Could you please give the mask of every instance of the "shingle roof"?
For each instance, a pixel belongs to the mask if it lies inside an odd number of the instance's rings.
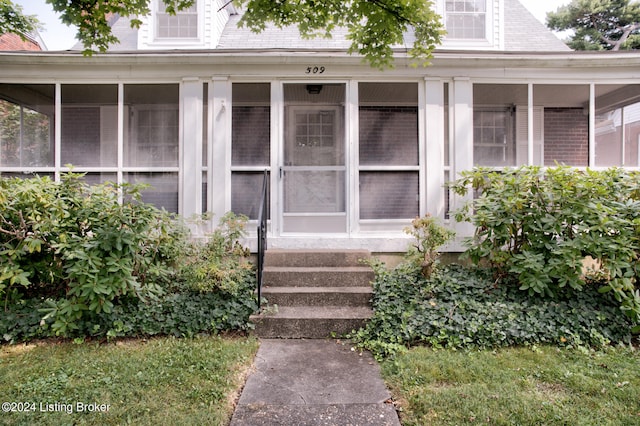
[[[255,33],[246,28],[237,27],[240,19],[240,15],[231,15],[222,34],[219,42],[217,48],[226,49],[266,49],[273,48],[296,49],[348,49],[351,43],[346,38],[347,32],[345,28],[336,28],[329,39],[320,37],[309,39],[302,39],[297,28],[293,26],[278,28],[270,23],[262,33]]]
[[[566,44],[559,39],[543,24],[539,21],[517,0],[504,0],[504,11],[505,51],[567,51],[571,50]]]
[[[119,39],[120,43],[113,44],[109,47],[109,51],[132,51],[137,50],[138,40],[138,28],[131,28],[131,22],[129,18],[115,15],[110,19],[112,34]],[[70,50],[84,50],[84,46],[81,42],[77,42]]]
[[[237,27],[240,16],[232,14],[221,37],[218,48],[243,50],[276,48],[303,49],[347,49],[350,45],[350,41],[346,39],[347,30],[343,28],[336,28],[331,39],[320,38],[306,39],[301,39],[296,27],[277,28],[273,25],[268,25],[264,31],[258,34],[254,33],[247,29]],[[571,49],[560,40],[544,25],[540,22],[517,0],[504,0],[504,25],[505,51],[567,51]],[[410,46],[413,41],[413,35],[408,33],[405,37],[405,45]]]
[[[297,28],[292,26],[283,28],[279,28],[274,25],[268,25],[264,31],[258,34],[246,28],[237,27],[241,16],[233,13],[229,18],[220,38],[217,49],[241,50],[272,49],[327,50],[347,50],[351,43],[346,37],[348,31],[344,28],[335,28],[331,38],[324,38],[320,37],[308,39],[301,38]],[[504,0],[504,51],[570,51],[571,49],[555,36],[545,25],[540,22],[517,0]],[[129,18],[118,17],[112,26],[113,34],[120,39],[120,43],[112,46],[109,51],[136,51],[138,44],[138,30],[131,27]],[[405,46],[399,47],[410,47],[413,41],[413,33],[405,34]],[[82,50],[83,46],[78,42],[73,49]]]

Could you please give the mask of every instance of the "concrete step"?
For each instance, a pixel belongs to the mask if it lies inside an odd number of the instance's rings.
[[[370,308],[360,307],[329,306],[317,307],[304,306],[300,307],[278,306],[277,311],[273,312],[268,311],[252,316],[251,320],[255,325],[255,333],[262,338],[323,338],[330,337],[334,334],[340,336],[360,328],[373,313]]]
[[[373,293],[371,286],[366,286],[362,287],[263,287],[262,294],[267,300],[269,305],[290,306],[339,306],[368,307]]]
[[[265,255],[265,266],[282,267],[329,267],[352,266],[358,266],[362,265],[361,260],[370,258],[370,252],[366,250],[331,250],[327,249],[311,250],[296,250],[268,249]]]
[[[263,281],[265,286],[280,287],[348,287],[353,286],[358,287],[370,285],[374,278],[374,274],[371,268],[367,266],[318,267],[320,266],[306,267],[276,266],[266,266],[264,269]]]

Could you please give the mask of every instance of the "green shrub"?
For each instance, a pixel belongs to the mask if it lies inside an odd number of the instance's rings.
[[[247,257],[248,253],[237,241],[243,235],[247,218],[230,213],[224,216],[206,244],[191,243],[187,239],[186,229],[167,213],[140,202],[140,187],[103,185],[90,188],[83,184],[80,175],[69,174],[58,184],[47,178],[27,180],[0,178],[2,211],[0,239],[2,246],[0,293],[4,302],[3,313],[0,317],[0,338],[8,343],[60,335],[70,337],[123,337],[163,335],[190,336],[227,330],[248,330],[248,318],[257,308],[254,270]],[[127,201],[120,205],[119,196]]]
[[[254,272],[253,266],[248,261],[249,252],[239,243],[239,239],[245,235],[245,228],[248,218],[242,215],[236,215],[232,212],[228,212],[221,218],[218,226],[210,236],[205,244],[200,245],[194,244],[191,255],[186,259],[182,269],[182,274],[191,289],[201,292],[222,291],[235,295]]]
[[[640,320],[640,294],[636,286],[640,275],[640,215],[640,174],[615,168],[604,171],[580,170],[568,167],[557,167],[543,170],[537,166],[497,171],[478,169],[466,173],[451,186],[456,193],[464,195],[472,189],[481,193],[476,199],[456,213],[457,221],[470,221],[476,228],[475,236],[468,240],[468,254],[475,263],[486,261],[502,274],[518,276],[518,287],[531,295],[542,294],[554,297],[583,289],[587,281],[583,261],[590,256],[599,266],[598,277],[606,281],[600,288],[600,292],[612,292],[624,312],[636,323]]]
[[[410,247],[405,256],[408,261],[420,267],[423,276],[428,277],[432,273],[437,261],[439,254],[438,249],[454,237],[454,232],[438,224],[436,218],[427,215],[423,217],[416,217],[412,222],[411,227],[407,227],[404,231],[415,238],[415,243]]]
[[[388,271],[381,262],[373,262],[375,274],[373,306],[374,314],[365,327],[351,336],[359,346],[371,350],[378,359],[393,355],[413,345],[425,344],[435,347],[460,348],[488,348],[518,345],[553,344],[561,346],[590,346],[599,347],[618,342],[628,343],[631,339],[629,319],[620,313],[611,294],[601,295],[595,285],[585,285],[582,291],[570,297],[548,298],[518,290],[517,286],[497,285],[492,270],[452,264],[436,268],[429,278],[422,277],[419,267],[410,263],[403,263]]]
[[[82,327],[83,323],[93,321],[98,314],[111,313],[118,299],[130,297],[145,299],[157,297],[163,293],[162,284],[175,278],[175,265],[186,244],[186,230],[168,214],[140,201],[140,186],[115,186],[109,183],[90,187],[82,182],[82,175],[70,173],[64,175],[58,184],[46,177],[30,179],[0,179],[0,297],[5,300],[5,311],[10,301],[14,303],[28,299],[43,299],[44,325],[52,318],[51,328],[57,335],[67,335]],[[126,201],[119,203],[119,196]]]

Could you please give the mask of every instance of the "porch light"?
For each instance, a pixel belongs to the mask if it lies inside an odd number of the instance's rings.
[[[306,84],[306,89],[309,95],[316,95],[320,93],[323,87],[322,85],[318,85],[308,84],[307,86]]]

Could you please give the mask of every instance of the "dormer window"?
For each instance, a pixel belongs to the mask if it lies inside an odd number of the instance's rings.
[[[448,39],[484,40],[487,39],[487,0],[445,0],[445,11],[444,16]]]
[[[166,6],[162,0],[157,0],[156,19],[156,39],[194,39],[198,38],[198,19],[197,2],[190,7],[176,12],[176,15],[170,15],[166,10]]]

